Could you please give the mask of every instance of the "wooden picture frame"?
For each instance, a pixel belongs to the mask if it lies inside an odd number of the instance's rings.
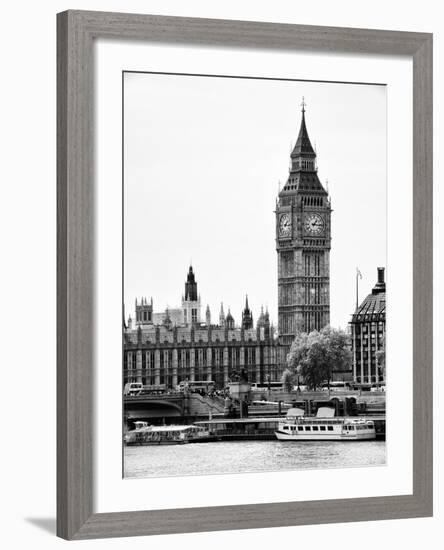
[[[422,33],[327,27],[82,11],[67,11],[58,14],[57,111],[58,260],[57,267],[58,322],[57,379],[57,534],[66,539],[77,539],[271,527],[310,524],[432,516],[432,220],[432,34]],[[407,56],[413,60],[413,335],[413,382],[415,397],[413,404],[413,494],[394,496],[160,510],[93,514],[93,355],[94,253],[93,116],[93,43],[96,38],[135,39],[161,43],[193,44],[276,50],[305,50]]]

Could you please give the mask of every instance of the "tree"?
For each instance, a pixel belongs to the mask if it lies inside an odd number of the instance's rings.
[[[305,383],[309,389],[317,389],[324,380],[330,381],[335,370],[345,370],[350,368],[352,358],[350,348],[350,338],[344,331],[327,326],[320,331],[314,331],[310,333],[301,333],[297,335],[292,345],[287,358],[288,367],[303,377]]]
[[[283,372],[281,380],[283,388],[284,391],[288,392],[288,393],[292,391],[294,382],[294,375],[291,371],[291,370],[287,368]]]
[[[383,379],[385,379],[386,371],[386,360],[385,339],[385,335],[384,335],[382,340],[381,347],[376,353],[376,362],[378,366],[378,368],[383,377]]]

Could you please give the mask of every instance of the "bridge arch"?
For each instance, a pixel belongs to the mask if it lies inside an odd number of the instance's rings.
[[[137,396],[126,396],[124,399],[124,406],[125,412],[134,417],[147,418],[157,418],[169,416],[172,417],[176,417],[183,416],[184,410],[184,401],[183,396],[151,395],[141,395]]]
[[[149,401],[149,405],[168,408],[172,408],[176,410],[180,413],[182,414],[183,410],[183,407],[181,403],[180,404],[176,402],[165,400],[160,399],[158,400],[151,400]],[[143,404],[146,408],[147,404],[147,403]]]

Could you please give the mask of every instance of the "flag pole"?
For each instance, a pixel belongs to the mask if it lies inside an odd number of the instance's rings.
[[[362,275],[358,267],[356,269],[356,310],[358,309],[359,305],[359,279],[362,278]]]
[[[357,310],[359,305],[358,300],[358,270],[356,270],[356,310]]]

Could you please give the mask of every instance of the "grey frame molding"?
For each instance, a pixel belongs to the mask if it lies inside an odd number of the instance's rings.
[[[57,15],[57,140],[57,252],[57,317],[57,534],[66,539],[75,539],[239,529],[432,516],[432,487],[432,282],[432,34],[268,23],[81,11],[67,11]],[[94,514],[93,509],[93,343],[94,264],[93,103],[93,43],[96,38],[134,39],[163,43],[217,45],[226,47],[326,51],[408,56],[413,59],[413,253],[413,382],[415,390],[413,410],[413,495],[302,502],[278,503]]]

